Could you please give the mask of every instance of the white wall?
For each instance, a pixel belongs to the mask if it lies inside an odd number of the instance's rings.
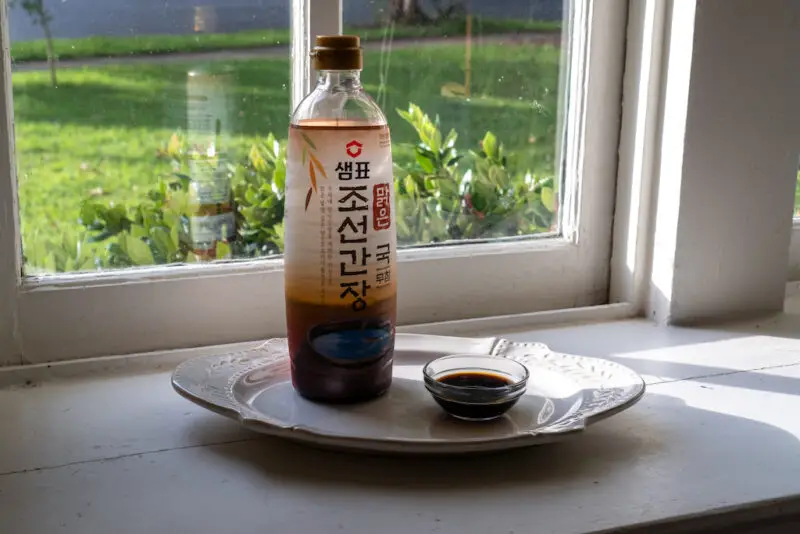
[[[658,195],[649,313],[663,322],[682,323],[762,311],[780,311],[783,305],[800,136],[800,2],[789,0],[757,2],[750,0],[674,0],[671,12],[671,32],[665,84],[666,98],[663,115],[658,178]]]

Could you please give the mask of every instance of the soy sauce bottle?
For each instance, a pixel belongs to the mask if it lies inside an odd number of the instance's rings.
[[[285,235],[285,281],[287,325],[293,385],[300,395],[319,402],[353,402],[371,399],[385,393],[391,384],[396,318],[396,240],[393,179],[390,134],[384,114],[363,89],[360,80],[363,59],[358,36],[318,36],[312,55],[314,67],[319,74],[317,86],[298,106],[291,119],[287,159]]]

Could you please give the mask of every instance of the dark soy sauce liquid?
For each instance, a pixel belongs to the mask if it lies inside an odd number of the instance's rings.
[[[489,420],[500,416],[512,407],[517,402],[518,397],[508,400],[497,401],[495,395],[486,392],[476,391],[468,403],[457,402],[435,397],[435,399],[447,412],[456,417],[473,420]],[[513,381],[503,376],[491,373],[479,372],[464,372],[450,374],[437,379],[439,383],[459,387],[479,387],[492,389],[506,387],[512,385]]]
[[[286,304],[292,379],[294,387],[302,396],[315,401],[333,403],[345,403],[365,401],[384,394],[391,384],[394,347],[394,323],[396,299],[392,298],[376,303],[360,314],[339,306],[310,305],[287,298]]]
[[[477,372],[464,372],[447,375],[436,380],[439,382],[448,385],[460,387],[473,387],[496,388],[505,387],[512,385],[512,381],[503,376],[489,373]]]

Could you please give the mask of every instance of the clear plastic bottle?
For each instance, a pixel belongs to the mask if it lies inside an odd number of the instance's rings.
[[[319,36],[312,55],[319,78],[316,88],[299,104],[291,120],[288,149],[285,224],[285,275],[287,325],[294,388],[304,397],[321,402],[352,402],[370,399],[385,393],[391,383],[396,311],[396,235],[394,219],[394,191],[390,136],[385,116],[360,85],[362,57],[358,36]]]
[[[228,67],[212,70],[196,69],[188,72],[186,93],[187,103],[187,134],[189,146],[188,174],[190,179],[189,190],[190,212],[188,220],[191,249],[197,261],[210,261],[227,257],[220,253],[218,245],[222,243],[227,244],[227,251],[236,237],[236,227],[234,198],[225,150],[230,143],[231,115],[230,96],[231,72]]]

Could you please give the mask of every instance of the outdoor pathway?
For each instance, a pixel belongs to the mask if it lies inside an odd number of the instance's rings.
[[[181,53],[155,54],[69,59],[58,62],[58,68],[77,68],[119,64],[182,62],[198,61],[203,62],[227,60],[255,59],[266,56],[289,56],[289,47],[284,44],[266,47]],[[550,33],[533,32],[529,33],[514,33],[473,37],[473,43],[478,46],[483,43],[500,44],[506,43],[515,45],[526,44],[546,44],[559,45],[561,41],[561,33]],[[395,39],[391,46],[394,50],[422,45],[461,44],[465,43],[465,36],[455,37],[411,38]],[[12,63],[12,71],[17,72],[41,70],[47,69],[47,63],[42,61]],[[363,48],[367,50],[379,50],[383,44],[379,41],[363,42]]]

